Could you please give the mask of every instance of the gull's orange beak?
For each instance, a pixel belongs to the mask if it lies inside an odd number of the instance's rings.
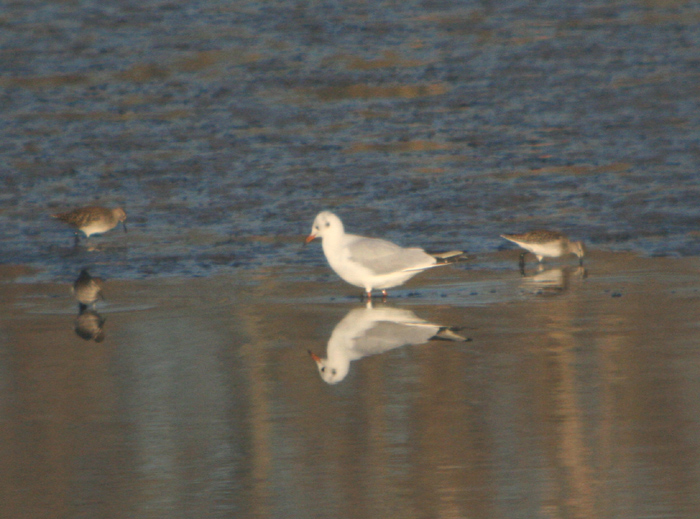
[[[309,243],[315,239],[316,237],[316,235],[312,234],[305,239],[304,244],[305,245]]]
[[[321,358],[310,350],[308,350],[308,352],[312,359],[317,363],[321,362]]]

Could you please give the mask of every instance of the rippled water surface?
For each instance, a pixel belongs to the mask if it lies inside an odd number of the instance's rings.
[[[1,100],[0,126],[2,263],[32,264],[39,271],[28,279],[69,279],[80,266],[94,264],[112,278],[137,278],[166,275],[203,275],[260,265],[287,267],[324,263],[318,248],[300,254],[297,244],[319,209],[336,209],[349,229],[431,249],[462,247],[478,254],[505,246],[498,234],[540,226],[560,228],[601,248],[655,255],[693,255],[700,252],[698,158],[700,8],[693,2],[482,3],[414,2],[143,2],[13,2],[0,15]],[[50,213],[94,202],[127,208],[131,233],[126,237],[114,232],[94,240],[94,251],[72,250],[70,232],[48,217]]]
[[[252,518],[695,519],[700,516],[700,265],[700,3],[688,1],[491,2],[401,1],[16,1],[4,1],[0,13],[0,513],[13,518]],[[369,309],[327,266],[318,243],[300,247],[321,209],[337,211],[350,230],[432,250],[469,250],[469,262],[423,273]],[[540,227],[559,229],[587,242],[589,253],[582,267],[567,258],[518,271],[516,250],[498,235]],[[129,233],[116,229],[74,247],[72,232],[49,215],[89,203],[127,209]],[[104,279],[104,299],[79,315],[69,288],[83,268]]]

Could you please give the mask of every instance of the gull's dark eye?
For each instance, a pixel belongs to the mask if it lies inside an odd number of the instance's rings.
[[[319,230],[319,226],[317,224],[314,228],[317,230]]]
[[[326,227],[329,227],[330,225],[329,221],[328,223],[327,221],[325,224]]]
[[[332,371],[332,375],[336,375],[336,371],[334,368]]]
[[[321,367],[321,372],[325,372],[325,367]]]

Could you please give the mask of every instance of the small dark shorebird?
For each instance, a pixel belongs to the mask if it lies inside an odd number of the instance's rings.
[[[97,301],[104,298],[102,294],[103,282],[102,278],[92,277],[86,269],[83,269],[73,285],[72,292],[79,303],[79,310],[82,312],[89,307],[94,308]]]
[[[125,223],[126,215],[125,211],[121,208],[110,209],[98,206],[90,206],[86,207],[78,208],[68,212],[51,215],[55,218],[66,223],[75,229],[75,240],[77,245],[79,238],[79,232],[83,232],[88,237],[93,234],[106,232],[114,228],[121,222],[124,228],[124,232],[128,231]]]
[[[527,250],[520,255],[520,266],[524,266],[526,253],[531,251],[541,263],[544,257],[560,257],[564,255],[572,253],[577,255],[579,259],[579,264],[583,265],[583,258],[585,254],[585,249],[582,241],[570,241],[567,236],[557,231],[541,230],[535,230],[521,234],[503,234],[501,237],[513,242]]]

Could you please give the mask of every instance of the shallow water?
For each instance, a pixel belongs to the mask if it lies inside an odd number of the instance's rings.
[[[245,517],[696,518],[700,515],[699,338],[699,83],[700,6],[681,1],[451,3],[438,1],[364,2],[217,1],[53,2],[8,2],[0,12],[0,379],[0,502],[7,517]],[[471,253],[470,262],[421,274],[370,310],[327,268],[319,244],[300,245],[320,209],[336,210],[350,230],[436,251],[463,248]],[[566,260],[518,273],[516,251],[498,235],[538,227],[557,228],[586,241],[591,252],[583,270]],[[74,247],[71,232],[48,215],[92,203],[127,208],[129,233],[117,229]],[[105,300],[80,317],[67,289],[83,267],[106,280]],[[334,359],[335,384],[325,383],[308,351]],[[471,341],[426,341],[424,332],[445,326]]]
[[[2,11],[0,37],[2,108],[0,115],[0,231],[4,236],[0,262],[35,266],[27,281],[69,281],[77,268],[92,266],[111,279],[209,275],[262,265],[285,268],[324,264],[318,248],[300,253],[297,244],[319,209],[336,209],[349,229],[435,250],[460,247],[477,254],[508,247],[498,235],[540,226],[559,228],[602,249],[675,256],[699,254],[699,126],[697,49],[700,42],[700,8],[692,2],[610,2],[564,6],[559,2],[454,4],[439,2],[189,2],[185,4],[146,0],[138,2],[13,2]],[[125,237],[114,231],[92,241],[101,252],[72,251],[70,231],[48,217],[50,213],[94,202],[127,207],[131,232]]]
[[[700,311],[698,259],[640,258],[621,253],[592,255],[585,274],[565,264],[519,274],[513,257],[510,270],[445,270],[418,277],[386,302],[376,301],[371,309],[349,297],[341,282],[290,282],[286,276],[249,270],[239,275],[210,278],[107,282],[105,301],[98,304],[104,338],[100,343],[78,337],[75,331],[76,306],[65,285],[10,282],[22,272],[1,272],[5,296],[0,303],[0,327],[4,341],[0,353],[0,494],[7,517],[307,517],[636,518],[645,517],[696,518],[700,512],[698,476],[700,453],[700,348],[697,317]],[[329,368],[341,369],[342,358],[353,357],[346,374],[327,384],[306,350],[333,361]],[[427,340],[426,333],[440,326],[458,327],[454,332],[471,341]]]

